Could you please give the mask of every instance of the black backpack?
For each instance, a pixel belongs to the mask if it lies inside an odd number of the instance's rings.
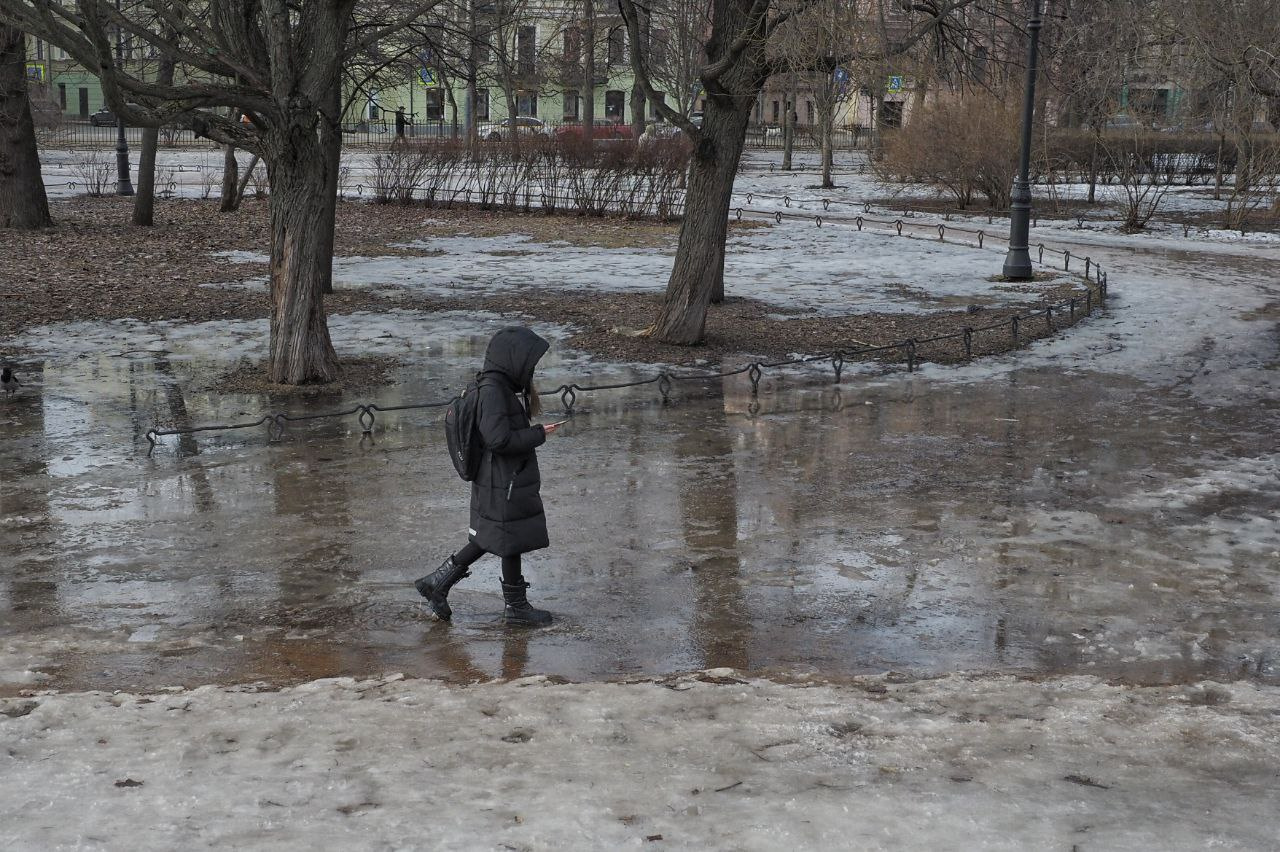
[[[477,476],[483,451],[478,428],[478,393],[480,373],[476,378],[469,382],[460,395],[453,398],[446,409],[444,419],[446,440],[451,461],[462,480],[470,482]]]

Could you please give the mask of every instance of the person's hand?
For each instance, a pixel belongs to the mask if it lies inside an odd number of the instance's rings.
[[[543,426],[545,434],[549,436],[555,433],[563,424],[561,423],[555,423],[551,424],[547,424]]]

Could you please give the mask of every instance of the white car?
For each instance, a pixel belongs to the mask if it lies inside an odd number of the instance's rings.
[[[511,138],[514,124],[514,131],[523,136],[550,136],[550,130],[539,118],[528,116],[519,116],[514,119],[508,118],[499,122],[483,123],[477,128],[477,134],[480,139],[490,141],[500,141]]]

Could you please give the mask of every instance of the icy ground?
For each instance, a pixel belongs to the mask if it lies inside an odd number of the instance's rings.
[[[0,797],[0,847],[7,849],[610,849],[858,850],[937,849],[1274,849],[1280,794],[1277,689],[1242,683],[1126,689],[1083,676],[1035,682],[1006,677],[953,677],[905,683],[895,678],[865,678],[844,686],[740,679],[727,669],[626,684],[557,684],[540,677],[463,687],[394,678],[322,680],[278,691],[211,687],[146,695],[93,693],[10,700],[0,706],[4,787]]]
[[[1058,338],[968,366],[848,371],[840,388],[815,369],[768,374],[756,408],[743,379],[677,389],[672,406],[659,405],[652,388],[585,395],[573,423],[540,452],[554,548],[529,558],[533,597],[558,615],[549,631],[508,631],[499,623],[495,567],[483,563],[454,592],[455,623],[432,623],[408,582],[463,540],[467,495],[444,459],[436,420],[420,412],[380,415],[374,437],[362,440],[354,418],[303,425],[275,444],[259,429],[170,439],[148,460],[143,433],[157,423],[191,425],[439,398],[471,371],[499,317],[386,312],[332,318],[341,352],[401,357],[395,386],[314,402],[212,394],[201,383],[262,349],[265,323],[86,323],[34,329],[21,337],[24,392],[0,403],[0,696],[0,848],[558,848],[1275,849],[1280,727],[1280,498],[1276,436],[1280,427],[1280,250],[1262,245],[1124,237],[1062,228],[1054,238],[1106,264],[1114,284],[1109,309]],[[564,347],[564,327],[538,326],[553,343],[544,381],[631,378],[650,368],[595,362]],[[861,254],[811,242],[826,266],[859,266]],[[818,240],[815,226],[790,222],[769,233]],[[778,277],[778,304],[801,278]]]

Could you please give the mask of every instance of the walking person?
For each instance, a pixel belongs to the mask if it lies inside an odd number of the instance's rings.
[[[397,140],[404,140],[406,135],[406,129],[410,120],[415,114],[406,112],[405,108],[402,104],[395,112],[395,135]]]
[[[482,454],[471,488],[469,543],[445,560],[436,571],[415,581],[415,588],[426,598],[436,616],[444,621],[452,618],[446,595],[459,580],[470,575],[469,567],[486,552],[501,557],[501,586],[505,602],[504,619],[509,623],[541,627],[552,622],[551,614],[528,603],[526,591],[530,584],[523,578],[521,554],[550,546],[540,491],[540,474],[535,451],[560,425],[532,425],[530,419],[541,414],[540,401],[532,378],[537,364],[550,345],[529,328],[514,326],[499,330],[488,344],[483,369],[478,378],[476,392],[478,437]]]

